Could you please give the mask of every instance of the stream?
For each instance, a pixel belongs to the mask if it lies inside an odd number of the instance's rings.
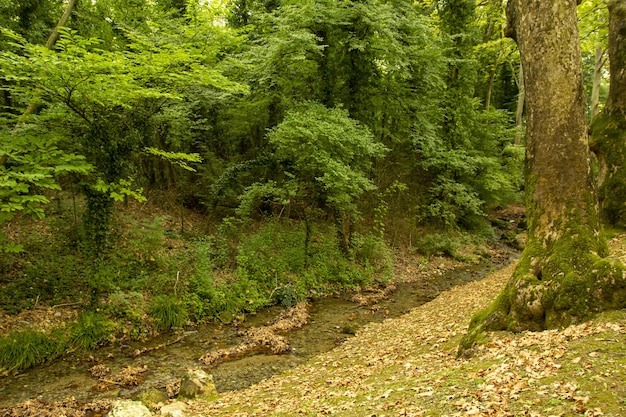
[[[248,316],[239,326],[214,324],[201,325],[192,331],[164,334],[150,341],[109,346],[90,353],[69,355],[54,362],[30,369],[18,375],[0,378],[0,408],[10,407],[29,399],[39,399],[45,401],[56,401],[69,397],[85,402],[106,398],[131,398],[141,391],[152,388],[164,390],[167,385],[179,380],[188,369],[202,367],[213,375],[216,386],[219,392],[241,389],[306,362],[311,358],[334,348],[353,335],[357,329],[365,324],[399,316],[433,299],[441,292],[454,286],[483,278],[490,272],[511,261],[517,254],[510,251],[509,258],[444,272],[435,279],[397,284],[397,289],[386,298],[372,306],[360,306],[350,300],[351,296],[327,298],[312,301],[310,308],[310,323],[285,335],[292,348],[290,353],[280,355],[256,354],[223,363],[208,369],[198,360],[202,355],[212,350],[236,345],[242,340],[237,332],[243,328],[261,326],[275,319],[285,310],[281,307],[271,307],[257,314]],[[97,364],[102,364],[116,374],[125,366],[145,366],[148,370],[141,375],[142,382],[138,386],[127,388],[110,384],[106,390],[98,390],[99,381],[91,376],[89,369]],[[182,340],[162,348],[153,350],[138,357],[132,357],[133,351],[161,345],[178,339]]]

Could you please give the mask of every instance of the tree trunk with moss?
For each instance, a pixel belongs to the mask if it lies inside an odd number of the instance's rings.
[[[511,279],[492,306],[474,317],[468,333],[461,343],[460,353],[472,347],[486,330],[536,331],[564,326],[588,318],[593,312],[626,305],[626,292],[622,266],[607,258],[607,245],[600,233],[597,199],[588,143],[580,48],[577,29],[576,2],[571,0],[510,0],[507,7],[509,33],[517,42],[521,56],[527,105],[526,172],[526,202],[529,233],[527,244]]]
[[[609,97],[604,111],[592,123],[592,147],[598,158],[599,166],[599,195],[603,220],[609,224],[626,227],[626,69],[626,0],[611,0],[609,4],[609,47],[610,69],[610,86]]]

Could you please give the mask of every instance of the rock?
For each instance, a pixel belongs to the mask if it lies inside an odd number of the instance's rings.
[[[139,393],[133,400],[139,401],[151,409],[154,409],[157,404],[162,403],[167,403],[168,399],[168,395],[164,392],[157,389],[149,389]]]
[[[187,406],[185,403],[178,401],[174,401],[173,403],[162,406],[160,411],[162,417],[185,417],[184,412]]]
[[[212,375],[208,374],[204,371],[200,369],[196,369],[194,370],[189,370],[185,376],[181,380],[179,396],[183,398],[193,399],[199,397],[205,399],[210,399],[218,395],[216,388],[214,384]]]
[[[148,408],[139,401],[123,400],[114,402],[107,416],[110,417],[152,417],[152,414]]]

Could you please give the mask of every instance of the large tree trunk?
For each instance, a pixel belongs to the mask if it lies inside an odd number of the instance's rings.
[[[626,226],[626,168],[624,164],[626,160],[626,0],[610,0],[609,5],[609,48],[610,70],[610,88],[608,100],[604,110],[594,121],[592,127],[592,146],[597,155],[599,164],[599,183],[601,211],[603,220],[612,225]]]
[[[529,234],[527,244],[512,277],[506,287],[491,307],[473,318],[468,335],[462,340],[461,351],[471,347],[484,330],[539,330],[564,326],[586,318],[595,311],[626,305],[626,292],[622,267],[607,258],[607,246],[600,233],[597,199],[588,143],[580,48],[577,29],[576,2],[571,0],[509,0],[507,8],[510,34],[516,40],[521,54],[527,107],[526,172],[526,200]]]

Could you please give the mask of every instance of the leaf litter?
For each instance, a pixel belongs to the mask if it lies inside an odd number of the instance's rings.
[[[194,416],[375,416],[493,416],[497,417],[512,416],[546,417],[563,416],[626,416],[626,343],[626,310],[608,312],[591,321],[559,330],[520,333],[496,332],[489,334],[487,343],[478,347],[472,359],[456,359],[456,349],[473,313],[488,306],[507,282],[515,266],[511,264],[486,278],[444,292],[436,299],[411,311],[404,316],[365,326],[339,348],[315,358],[306,364],[241,391],[227,392],[214,402],[192,401],[188,410]],[[610,243],[623,245],[616,252],[623,256],[624,237]]]

